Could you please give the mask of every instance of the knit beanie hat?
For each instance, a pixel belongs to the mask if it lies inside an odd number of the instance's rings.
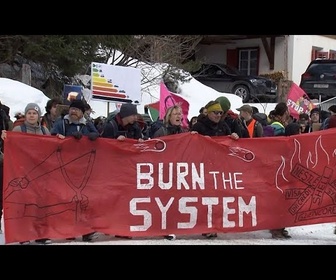
[[[132,115],[136,115],[138,114],[136,105],[134,105],[130,103],[124,103],[123,105],[122,103],[120,110],[119,115],[120,113],[121,118],[124,118]]]
[[[39,117],[41,117],[41,110],[39,106],[35,103],[29,103],[26,105],[25,112],[25,116],[29,110],[35,110],[38,114]]]
[[[207,110],[208,113],[212,112],[219,111],[223,112],[222,108],[219,102],[215,101],[217,102],[212,101],[211,104],[210,102],[209,102],[206,106]],[[209,103],[210,103],[210,105],[209,107]],[[213,102],[215,103],[212,103]]]
[[[83,101],[78,99],[73,100],[70,104],[69,107],[70,108],[72,107],[80,109],[84,114],[85,110],[85,105]]]
[[[218,101],[219,102],[221,106],[223,111],[226,112],[231,108],[231,104],[228,98],[224,96],[222,96],[218,97],[215,101]]]

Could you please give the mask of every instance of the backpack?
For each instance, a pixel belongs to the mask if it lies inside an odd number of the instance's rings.
[[[276,121],[271,124],[271,125],[274,130],[274,136],[284,136],[285,134],[285,130],[284,126],[280,123]]]
[[[104,134],[106,126],[110,123],[112,126],[112,130],[113,134],[112,138],[116,138],[118,134],[119,128],[117,122],[113,119],[109,119],[108,121],[107,117],[103,122],[99,130],[97,129],[99,133],[100,136],[102,137],[106,136]]]
[[[100,136],[103,136],[105,129],[106,125],[110,122],[113,128],[113,132],[118,134],[119,129],[118,126],[118,125],[114,118],[119,112],[119,110],[115,110],[111,112],[109,112],[107,117],[100,120],[100,122],[95,125],[96,129],[97,129]],[[114,138],[118,135],[113,135],[112,139],[113,138]]]
[[[159,119],[155,121],[150,125],[150,126],[149,130],[148,135],[149,138],[153,138],[156,131],[158,131],[163,125],[163,120]]]
[[[271,137],[275,135],[275,128],[273,126],[269,125],[262,125],[263,129],[263,137]],[[257,126],[259,122],[257,120],[255,123],[254,129],[254,133],[257,129]]]
[[[23,122],[20,126],[21,130],[23,133],[27,133],[27,128],[25,124]],[[44,126],[41,126],[41,128],[43,135],[46,135],[46,131]]]
[[[105,123],[106,123],[106,117],[101,116],[97,118],[95,118],[93,123],[99,134],[101,136],[103,132]]]
[[[267,126],[263,126],[263,136],[266,137],[271,137],[275,135],[275,131],[274,127],[270,125],[265,125]]]
[[[114,118],[119,112],[119,110],[114,110],[114,111],[109,113],[106,119],[106,122],[108,122],[114,119]]]
[[[263,128],[263,136],[266,137],[271,137],[275,135],[275,131],[274,127],[267,123],[267,115],[264,113],[256,113],[252,115],[254,116],[253,117],[256,121],[255,126],[255,130],[258,123],[262,123],[261,124]]]

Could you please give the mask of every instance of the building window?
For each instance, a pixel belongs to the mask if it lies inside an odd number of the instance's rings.
[[[313,48],[312,51],[312,60],[319,59],[328,59],[329,57],[329,53],[324,51],[320,51],[322,50],[319,48]]]
[[[259,50],[257,49],[243,49],[239,50],[239,70],[245,75],[258,75],[258,62]]]
[[[330,50],[329,55],[329,59],[331,59],[335,60],[336,58],[336,51]]]

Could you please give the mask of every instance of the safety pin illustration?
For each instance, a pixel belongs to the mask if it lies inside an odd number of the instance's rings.
[[[166,142],[160,139],[148,139],[146,141],[134,144],[135,148],[140,150],[140,152],[163,152],[166,148]]]
[[[82,194],[83,189],[85,188],[90,177],[93,168],[94,158],[95,160],[96,151],[92,149],[89,159],[84,176],[83,180],[82,181],[78,187],[72,182],[66,170],[65,169],[65,165],[61,156],[61,150],[59,147],[57,150],[57,158],[60,164],[62,174],[66,182],[75,193],[74,200],[75,198],[76,204],[76,221],[80,220],[81,209],[81,204],[80,204],[83,200],[88,199],[87,197]]]

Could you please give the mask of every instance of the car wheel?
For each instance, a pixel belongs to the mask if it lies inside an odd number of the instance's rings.
[[[244,85],[238,85],[234,87],[232,93],[240,97],[241,97],[243,102],[248,102],[250,99],[250,93],[248,87]]]

